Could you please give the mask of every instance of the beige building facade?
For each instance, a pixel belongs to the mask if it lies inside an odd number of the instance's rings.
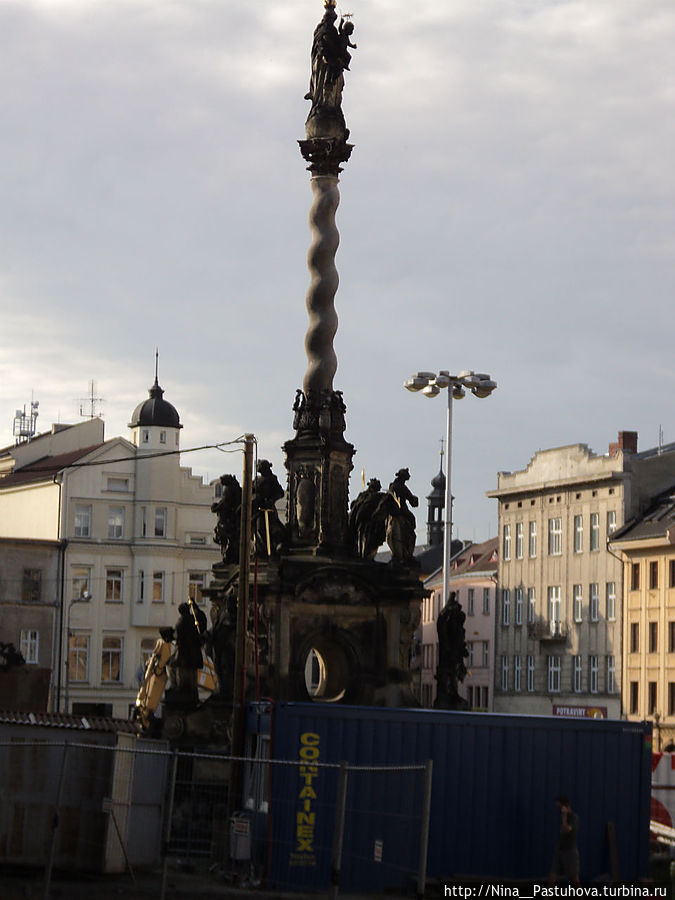
[[[622,685],[623,713],[626,718],[638,721],[650,720],[654,722],[655,750],[675,750],[675,487],[658,497],[646,513],[617,532],[610,546],[624,558],[624,600]]]
[[[647,505],[653,492],[675,480],[675,445],[638,454],[636,432],[622,432],[605,455],[596,454],[585,445],[578,444],[537,452],[524,471],[498,473],[498,489],[487,494],[498,500],[500,545],[498,606],[495,627],[495,711],[547,715],[620,717],[621,711],[622,619],[622,564],[606,547],[614,531]]]
[[[43,598],[55,611],[53,651],[53,708],[64,711],[97,712],[126,718],[137,694],[140,675],[156,641],[159,627],[176,623],[178,604],[189,596],[203,604],[202,591],[220,554],[213,540],[214,517],[210,510],[215,490],[179,464],[181,422],[174,407],[162,398],[163,392],[156,380],[147,399],[134,410],[130,425],[130,440],[119,437],[105,441],[102,420],[94,419],[72,426],[54,426],[51,433],[0,453],[0,547],[23,542],[24,554],[36,540],[58,547],[58,579],[47,578]],[[26,617],[31,607],[24,604]]]

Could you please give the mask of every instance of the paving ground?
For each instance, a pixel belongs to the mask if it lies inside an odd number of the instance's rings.
[[[48,900],[137,900],[160,900],[161,873],[135,873],[136,882],[135,886],[128,874],[123,876],[84,876],[76,878],[70,874],[54,873]],[[276,891],[229,885],[215,877],[170,871],[167,879],[165,900],[246,900],[322,900],[328,896],[326,892],[305,893]],[[47,900],[44,895],[44,876],[42,872],[9,870],[0,870],[0,900]],[[381,895],[365,894],[339,894],[345,900],[385,900]],[[386,900],[393,900],[391,895],[387,895]]]

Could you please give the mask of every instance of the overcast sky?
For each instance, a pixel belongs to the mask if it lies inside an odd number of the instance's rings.
[[[360,487],[360,471],[387,484],[400,466],[408,465],[421,503],[439,466],[439,441],[445,431],[445,393],[433,401],[403,390],[403,381],[416,369],[490,372],[500,387],[486,401],[470,397],[455,406],[453,454],[456,535],[481,541],[496,533],[496,505],[483,494],[496,486],[497,471],[523,468],[538,449],[582,442],[603,453],[620,428],[639,430],[641,450],[674,439],[675,3],[666,0],[353,0],[340,11],[353,13],[356,44],[342,104],[355,148],[341,179],[336,387],[347,401],[347,437],[357,448],[351,495]],[[225,441],[251,430],[284,483],[281,443],[292,436],[292,403],[305,371],[309,177],[295,141],[303,137],[312,32],[323,12],[321,0],[0,0],[0,446],[12,443],[12,415],[34,396],[40,403],[39,428],[74,420],[92,378],[103,401],[107,437],[126,435],[131,412],[153,383],[155,346],[160,348],[160,383],[182,416],[182,447]],[[240,458],[204,451],[183,458],[201,474],[241,473]]]

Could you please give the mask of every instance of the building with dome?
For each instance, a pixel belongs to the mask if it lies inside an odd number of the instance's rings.
[[[179,463],[181,419],[155,378],[148,397],[134,409],[129,423],[130,437],[104,438],[104,422],[96,417],[74,425],[59,425],[25,443],[0,450],[0,640],[22,649],[28,664],[52,669],[50,703],[53,710],[127,717],[135,700],[140,675],[156,641],[159,627],[176,624],[178,605],[190,596],[198,603],[220,553],[213,540],[214,517],[210,510],[215,489]]]

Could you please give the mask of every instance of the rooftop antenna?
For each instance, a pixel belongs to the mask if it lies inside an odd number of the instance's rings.
[[[96,417],[102,417],[102,411],[96,409],[96,403],[100,404],[104,402],[103,398],[95,396],[96,392],[96,387],[94,379],[89,381],[89,396],[85,398],[80,398],[79,403],[79,413],[80,417],[92,419]],[[86,408],[88,404],[88,411]]]
[[[443,437],[440,440],[440,471],[443,472],[443,458],[445,454],[444,445],[445,442]]]
[[[158,384],[158,348],[156,348],[155,353],[155,384]]]
[[[658,450],[656,454],[661,455],[663,451],[663,429],[661,425],[659,425],[658,434]]]
[[[24,443],[28,443],[35,435],[37,430],[36,423],[38,415],[39,401],[34,400],[31,395],[30,410],[29,414],[26,411],[26,405],[24,404],[23,409],[17,409],[15,413],[13,428],[13,434],[15,437],[15,443],[17,446]]]

